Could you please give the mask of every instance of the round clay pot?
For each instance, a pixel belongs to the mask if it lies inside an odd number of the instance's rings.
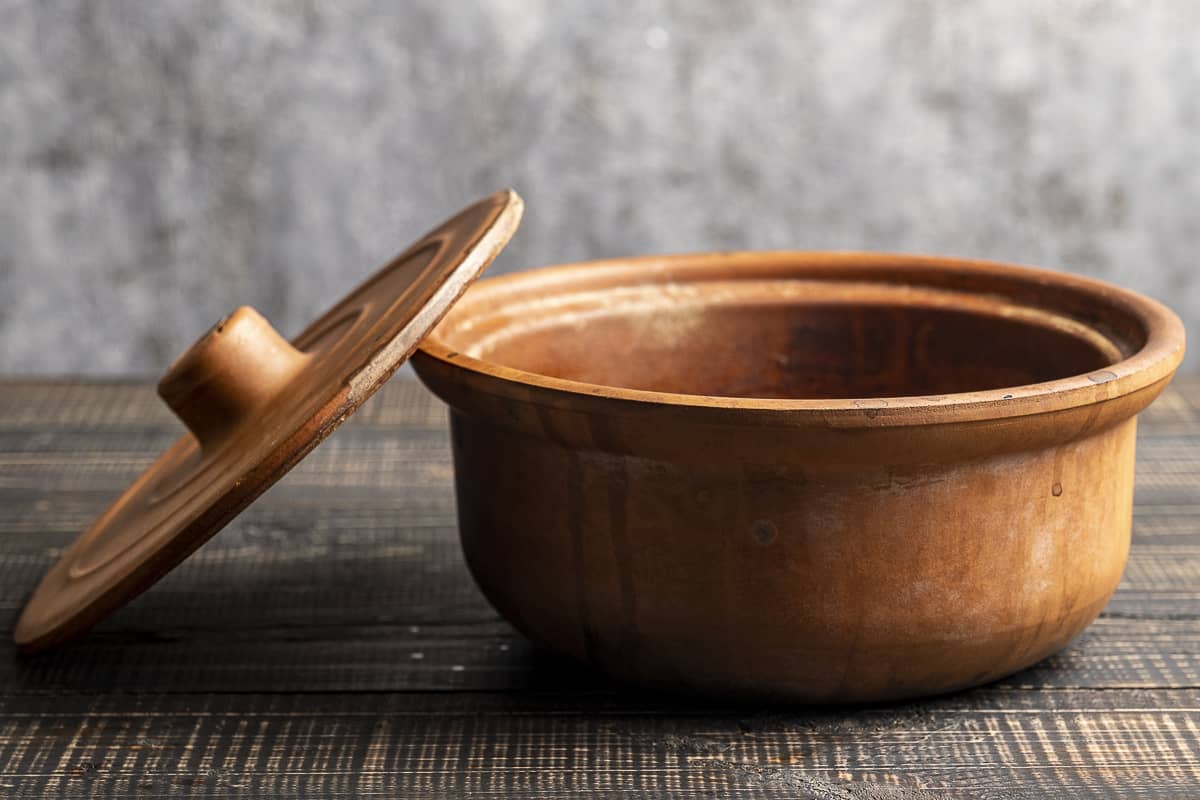
[[[478,282],[450,312],[413,360],[419,375],[450,407],[460,527],[465,557],[481,588],[500,612],[533,641],[595,663],[619,678],[687,690],[766,695],[810,702],[878,701],[944,692],[998,679],[1060,650],[1097,616],[1118,584],[1130,541],[1136,415],[1163,390],[1183,356],[1184,331],[1177,317],[1157,302],[1101,282],[1028,268],[943,258],[833,253],[735,253],[608,261],[543,269]]]

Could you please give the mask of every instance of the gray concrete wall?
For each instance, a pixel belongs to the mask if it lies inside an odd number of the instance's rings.
[[[544,0],[307,3],[209,0],[56,2],[0,2],[0,373],[156,373],[193,338],[236,304],[255,304],[287,334],[441,217],[479,194],[513,185],[529,203],[525,224],[495,270],[600,256],[720,248],[852,248],[941,252],[1041,264],[1115,280],[1168,301],[1195,327],[1200,312],[1200,4],[1190,0],[898,1],[562,3]]]

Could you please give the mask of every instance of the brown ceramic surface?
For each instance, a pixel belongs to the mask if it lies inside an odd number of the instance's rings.
[[[884,700],[946,691],[997,679],[1061,649],[1096,616],[1118,584],[1129,546],[1136,415],[1164,388],[1182,357],[1184,334],[1177,317],[1158,303],[1095,280],[998,264],[881,254],[747,253],[637,259],[551,268],[481,282],[468,291],[413,358],[419,375],[450,405],[460,523],[467,563],[494,605],[529,637],[639,682],[697,690],[772,695],[817,702]]]
[[[16,625],[13,638],[26,652],[43,649],[81,632],[150,586],[220,529],[309,452],[388,379],[457,298],[509,240],[520,219],[523,204],[513,192],[500,192],[472,205],[437,228],[355,290],[289,343],[252,308],[241,307],[202,336],[168,371],[158,386],[160,395],[186,425],[189,431],[156,460],[79,538],[44,577]]]

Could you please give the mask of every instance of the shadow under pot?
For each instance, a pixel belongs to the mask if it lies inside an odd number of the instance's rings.
[[[735,253],[595,262],[525,272],[476,283],[425,341],[413,362],[422,380],[450,406],[460,527],[465,558],[488,599],[523,633],[543,645],[597,664],[618,678],[665,687],[816,702],[881,701],[938,693],[996,680],[1060,650],[1098,615],[1118,584],[1130,542],[1136,415],[1163,390],[1183,356],[1184,329],[1169,309],[1137,294],[1081,277],[991,263],[922,257],[820,253]]]

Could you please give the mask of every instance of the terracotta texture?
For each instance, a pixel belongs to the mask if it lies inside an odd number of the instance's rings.
[[[550,268],[480,282],[467,292],[413,357],[418,374],[450,407],[463,550],[476,579],[494,605],[529,637],[633,681],[690,690],[765,695],[812,702],[876,701],[936,693],[990,681],[1023,668],[1062,648],[1099,613],[1118,583],[1129,547],[1136,415],[1164,388],[1183,355],[1184,332],[1176,316],[1156,302],[1103,283],[1061,274],[983,262],[866,254],[746,253],[635,259]]]

